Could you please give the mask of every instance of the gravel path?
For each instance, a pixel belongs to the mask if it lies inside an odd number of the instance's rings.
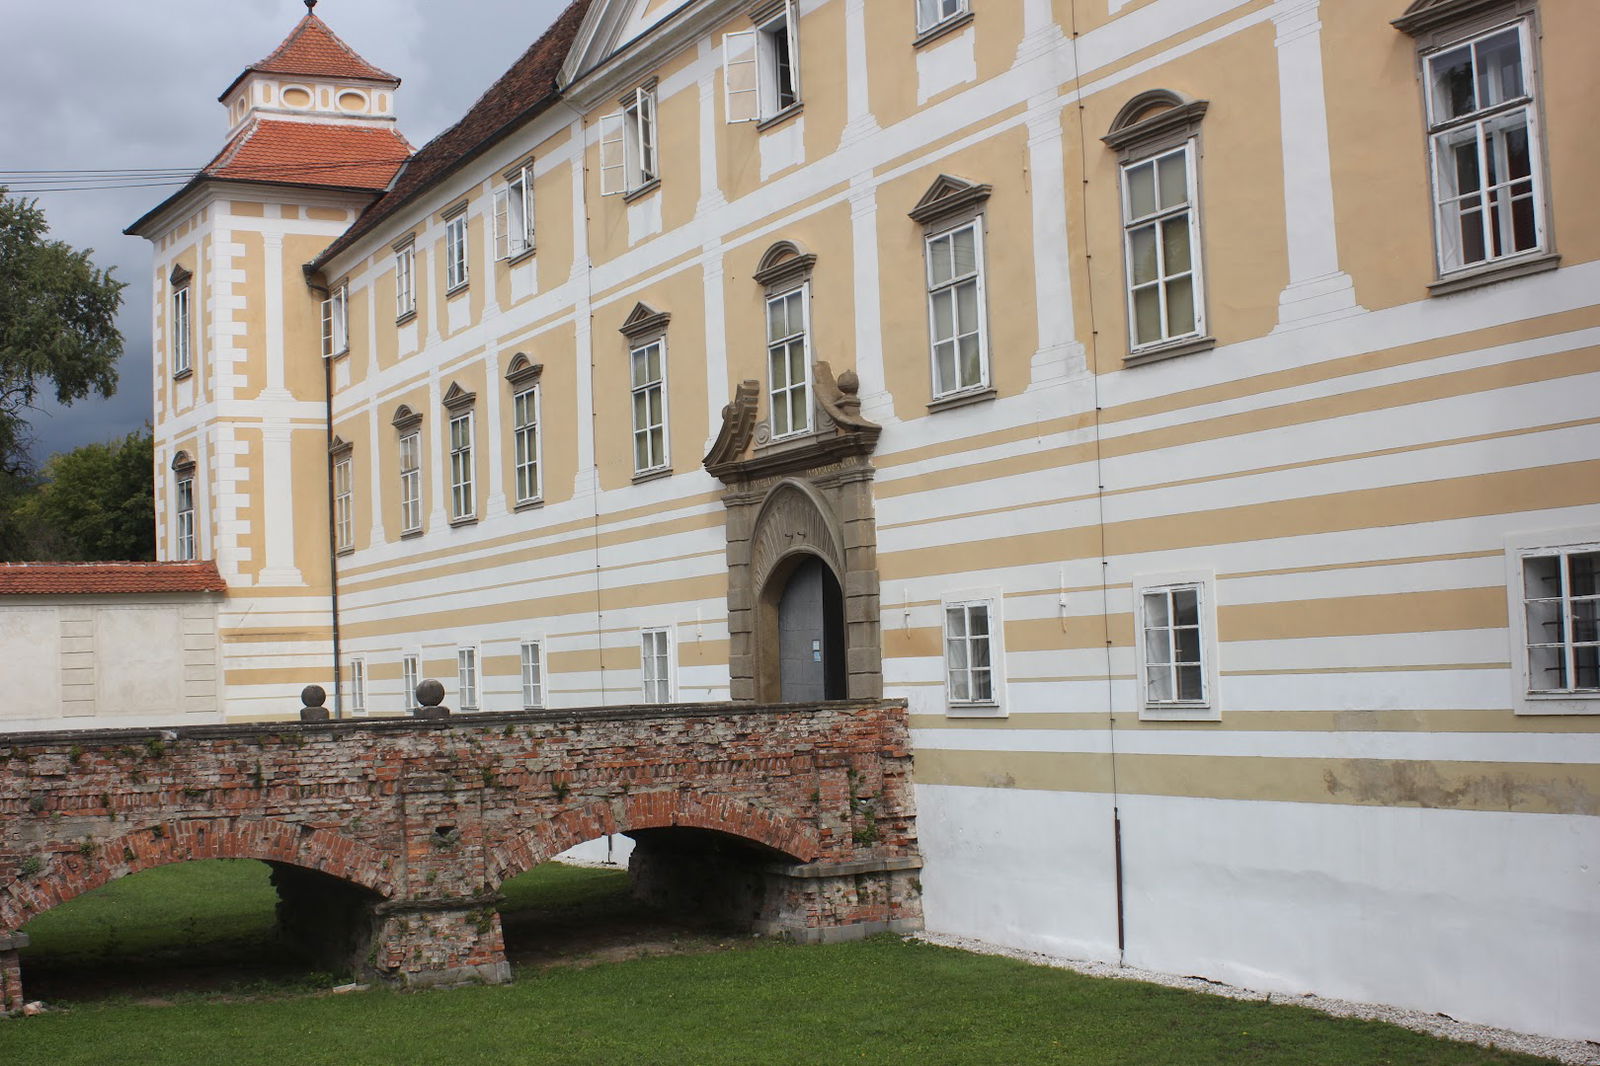
[[[1331,1015],[1383,1021],[1433,1036],[1545,1057],[1574,1066],[1600,1066],[1600,1044],[1543,1037],[1459,1021],[1442,1014],[1327,998],[1309,994],[1297,996],[1280,993],[1265,993],[1194,977],[1184,977],[1097,962],[1079,960],[999,946],[980,940],[947,934],[921,933],[915,939],[978,953],[1010,957],[1030,963],[1068,969],[1090,976],[1138,980],[1198,992],[1240,999],[1261,1000],[1308,1007]]]

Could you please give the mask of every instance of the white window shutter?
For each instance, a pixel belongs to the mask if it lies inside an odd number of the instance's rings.
[[[523,166],[521,173],[521,192],[523,212],[523,231],[519,236],[522,242],[522,250],[527,251],[534,247],[535,224],[534,219],[534,202],[533,175],[531,166]]]
[[[798,14],[794,0],[785,0],[786,17],[785,22],[785,31],[788,38],[791,79],[793,92],[796,102],[803,98],[801,83],[801,59],[798,34]]]
[[[333,321],[332,328],[334,353],[342,352],[348,349],[347,287],[341,286],[334,295],[333,302]]]
[[[601,189],[602,195],[616,195],[626,191],[626,155],[624,114],[620,111],[602,116],[599,121]]]
[[[759,50],[757,46],[757,30],[725,33],[723,39],[724,77],[726,123],[758,121],[760,116]]]
[[[495,256],[497,260],[503,260],[510,256],[510,238],[508,230],[509,218],[509,189],[502,188],[495,191],[493,201],[493,223]]]
[[[638,130],[639,137],[638,154],[641,182],[647,182],[657,177],[656,160],[656,101],[654,91],[637,90]]]
[[[324,357],[330,357],[334,353],[333,342],[333,296],[321,301],[322,350]]]

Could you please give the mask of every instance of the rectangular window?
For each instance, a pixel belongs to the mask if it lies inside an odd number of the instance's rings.
[[[1589,545],[1524,556],[1522,560],[1522,604],[1525,622],[1526,689],[1529,696],[1600,695],[1600,555],[1600,546]]]
[[[470,518],[475,514],[473,451],[473,414],[470,409],[451,416],[449,420],[450,454],[451,520]]]
[[[542,644],[538,641],[523,641],[520,647],[521,680],[523,707],[527,709],[544,707],[544,675],[542,657]]]
[[[953,706],[968,705],[993,705],[997,703],[994,674],[994,628],[992,622],[990,601],[945,603],[945,657],[948,702]]]
[[[422,530],[421,467],[420,432],[410,432],[401,436],[399,442],[399,458],[401,499],[401,526],[403,534]]]
[[[537,385],[515,393],[513,400],[514,469],[516,500],[518,504],[538,501],[542,496],[542,485],[540,473],[539,392]]]
[[[935,399],[966,390],[985,388],[989,382],[985,345],[984,298],[982,271],[982,239],[978,221],[926,238],[927,277],[934,391]]]
[[[366,675],[364,659],[358,657],[349,659],[348,667],[350,704],[350,710],[352,714],[365,714],[367,709],[366,698]]]
[[[533,181],[531,166],[525,164],[513,173],[505,187],[496,191],[494,201],[494,226],[496,258],[502,260],[516,257],[532,250],[534,246]]]
[[[408,244],[396,252],[396,319],[404,318],[414,313],[416,308],[415,297],[415,245]]]
[[[726,122],[765,121],[800,103],[799,55],[797,33],[797,17],[793,0],[785,0],[781,13],[751,30],[726,33],[723,41]]]
[[[1440,274],[1540,250],[1545,247],[1543,199],[1539,172],[1540,152],[1527,22],[1519,23],[1452,44],[1424,58],[1430,152],[1432,159]]]
[[[668,464],[666,448],[666,402],[664,340],[657,340],[630,350],[635,471],[641,473],[665,468]]]
[[[181,477],[176,481],[175,490],[176,534],[176,559],[180,561],[190,561],[196,558],[194,481],[192,477]]]
[[[919,33],[925,32],[944,22],[963,14],[968,10],[968,0],[916,0],[917,12],[917,28]]]
[[[1123,166],[1123,198],[1125,218],[1125,246],[1131,340],[1133,351],[1203,332],[1201,309],[1195,181],[1192,141],[1176,149]]]
[[[172,297],[172,372],[174,376],[184,375],[191,371],[190,288],[186,285],[175,290]]]
[[[337,460],[334,467],[335,515],[336,542],[338,550],[347,550],[354,547],[353,529],[353,506],[352,459],[347,456]]]
[[[1216,720],[1221,716],[1216,694],[1216,614],[1212,575],[1195,572],[1134,580],[1133,588],[1139,703],[1141,718],[1176,720]]]
[[[404,709],[409,711],[417,706],[416,690],[420,681],[420,655],[412,653],[408,653],[403,656],[402,663],[402,704]]]
[[[667,629],[648,629],[641,632],[642,694],[644,702],[658,704],[671,702],[670,637]]]
[[[468,224],[465,211],[445,221],[447,293],[467,285],[469,279],[468,260]]]
[[[656,89],[653,84],[634,90],[624,102],[621,110],[604,116],[600,120],[601,183],[603,196],[630,193],[648,185],[658,177],[657,164]]]
[[[332,357],[346,352],[349,346],[348,337],[348,295],[346,286],[342,285],[334,289],[321,305],[323,353],[324,357]]]
[[[810,428],[811,399],[810,392],[807,290],[803,287],[767,299],[768,364],[770,386],[769,393],[772,437],[776,439],[804,432]]]
[[[458,672],[458,695],[461,711],[477,710],[479,706],[479,688],[478,653],[476,648],[458,648],[457,656]]]

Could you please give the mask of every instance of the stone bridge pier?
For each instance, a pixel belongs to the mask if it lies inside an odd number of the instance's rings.
[[[808,705],[707,704],[258,725],[0,735],[0,1009],[17,1009],[24,997],[18,956],[31,918],[114,879],[157,865],[209,858],[256,858],[272,865],[281,930],[331,964],[408,986],[508,979],[499,912],[500,885],[580,842],[625,833],[637,842],[630,872],[640,897],[769,933],[815,942],[921,928],[920,887],[905,705],[897,701],[857,700]]]

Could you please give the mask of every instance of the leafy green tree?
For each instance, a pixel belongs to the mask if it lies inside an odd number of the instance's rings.
[[[155,554],[153,439],[148,429],[131,433],[120,442],[87,445],[51,457],[44,466],[44,482],[16,507],[16,518],[29,558],[56,561],[89,561],[154,560]]]

